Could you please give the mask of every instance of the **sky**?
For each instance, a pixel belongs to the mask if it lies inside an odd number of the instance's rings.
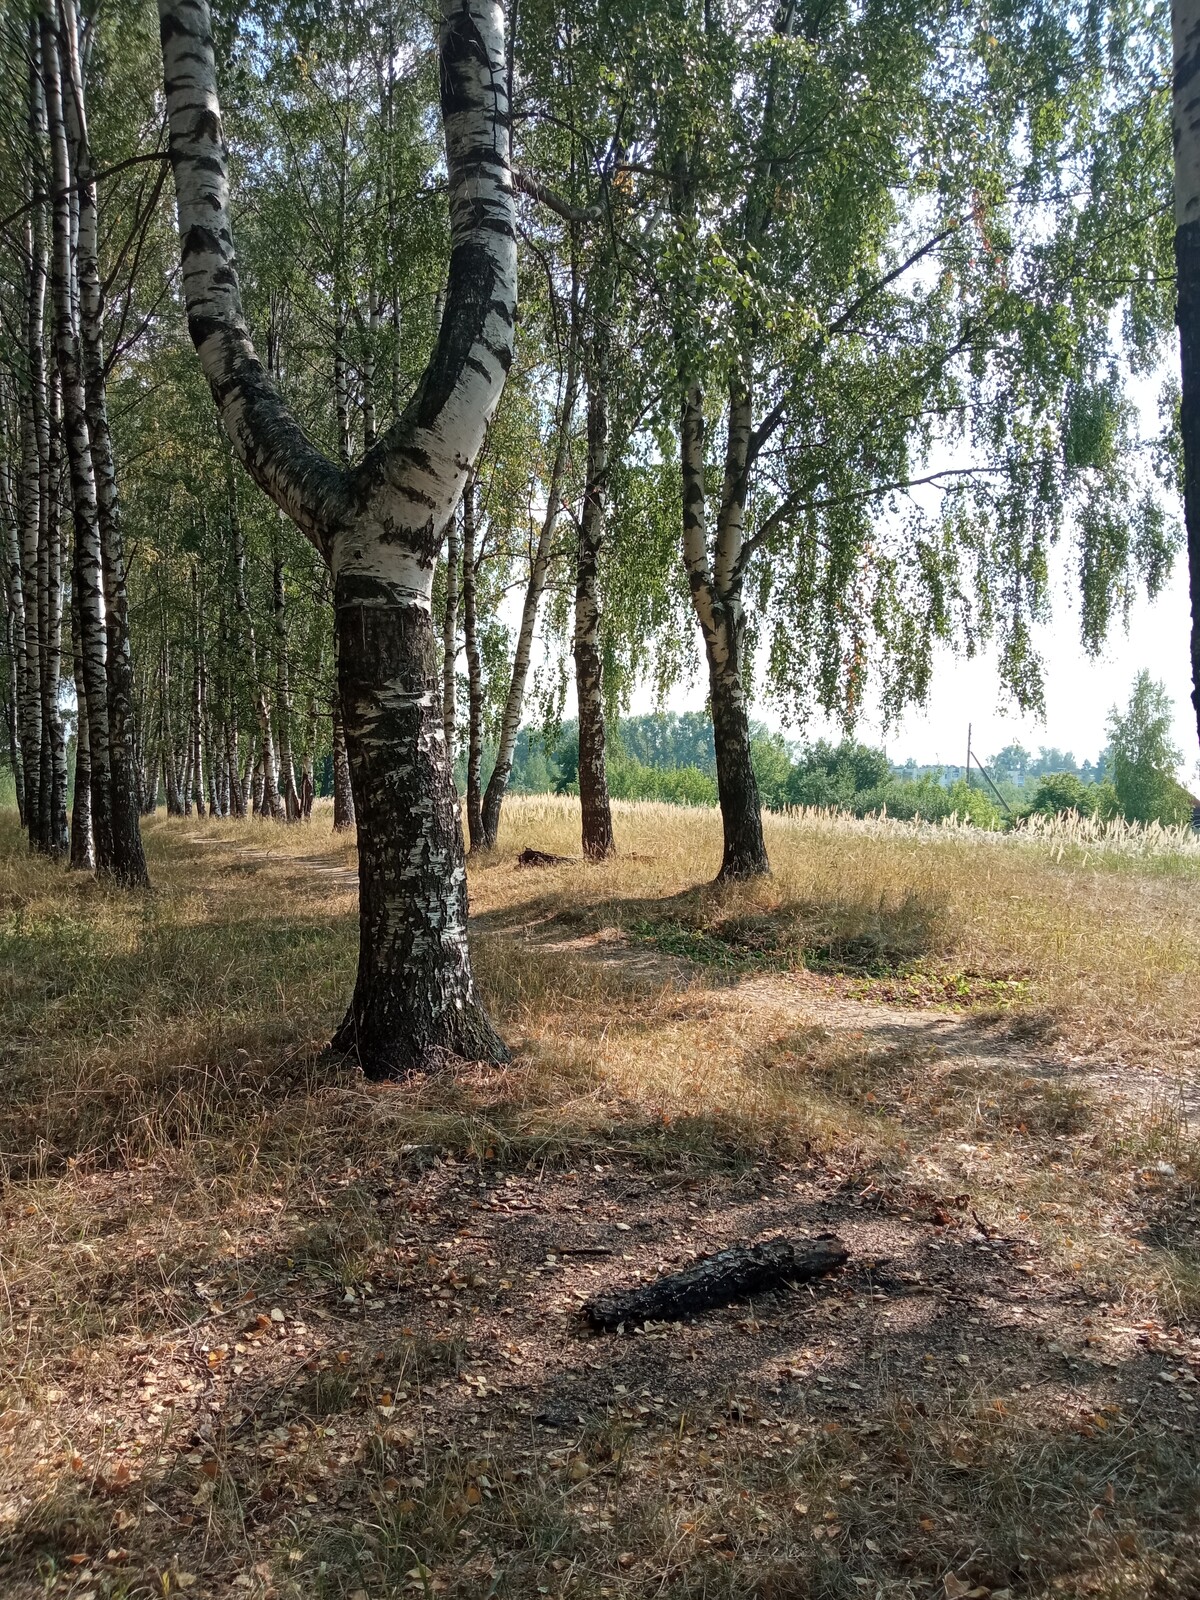
[[[920,765],[964,762],[969,723],[972,727],[972,749],[985,760],[1013,740],[1035,753],[1044,744],[1072,753],[1077,761],[1094,760],[1107,741],[1106,722],[1112,706],[1125,707],[1135,674],[1144,669],[1165,685],[1175,705],[1174,741],[1183,754],[1178,777],[1191,788],[1196,786],[1200,753],[1190,700],[1189,615],[1186,556],[1179,552],[1168,585],[1153,603],[1140,596],[1132,606],[1127,630],[1118,621],[1100,658],[1090,658],[1080,645],[1078,612],[1071,598],[1065,550],[1058,555],[1054,577],[1054,618],[1036,633],[1045,668],[1045,718],[1018,713],[1002,694],[997,656],[992,649],[967,662],[947,647],[938,650],[928,704],[911,710],[886,732],[869,706],[855,733],[863,741],[884,746],[896,765],[913,758]],[[670,710],[702,709],[706,700],[702,681],[679,686],[666,703]],[[783,727],[788,737],[804,742],[824,736],[839,739],[841,729],[817,715],[804,727]],[[632,715],[656,709],[650,691],[633,695]],[[754,714],[774,727],[780,724],[764,707],[754,707]]]
[[[1106,721],[1113,705],[1126,706],[1135,674],[1144,669],[1165,685],[1175,705],[1174,739],[1183,756],[1179,778],[1194,787],[1200,750],[1190,698],[1189,611],[1186,558],[1179,554],[1169,584],[1153,603],[1139,597],[1132,607],[1127,631],[1117,624],[1101,657],[1091,659],[1080,645],[1078,612],[1066,591],[1065,573],[1056,584],[1054,622],[1038,630],[1037,642],[1044,661],[1045,717],[1022,715],[1002,696],[996,652],[989,651],[968,662],[945,648],[939,652],[928,705],[912,710],[886,734],[877,719],[864,719],[858,737],[884,744],[896,764],[913,757],[919,764],[965,761],[968,724],[972,727],[972,749],[984,759],[1014,740],[1035,753],[1042,744],[1073,753],[1077,760],[1094,759],[1107,742]]]

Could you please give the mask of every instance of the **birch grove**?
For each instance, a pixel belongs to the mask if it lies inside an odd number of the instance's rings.
[[[386,0],[314,11],[277,0],[215,18],[204,0],[15,0],[0,28],[0,574],[2,770],[33,852],[133,890],[148,884],[144,820],[163,810],[173,826],[220,818],[353,832],[359,850],[361,963],[335,1046],[378,1077],[506,1055],[472,976],[464,856],[506,850],[505,799],[537,751],[573,748],[548,779],[579,796],[580,855],[598,867],[621,848],[609,773],[627,713],[687,693],[711,720],[723,842],[714,877],[749,880],[771,870],[754,736],[760,718],[801,737],[817,713],[850,728],[866,712],[886,720],[928,696],[939,649],[994,650],[1005,693],[1036,711],[1053,547],[1069,550],[1084,646],[1095,652],[1138,590],[1157,594],[1183,541],[1173,475],[1179,470],[1193,593],[1200,593],[1195,412],[1196,18],[1182,1],[1129,34],[1116,4],[838,6],[650,4],[629,10],[532,0],[508,14],[482,0],[441,0],[436,21]],[[1178,323],[1183,390],[1165,389],[1160,434],[1137,397],[1147,372],[1172,368]]]

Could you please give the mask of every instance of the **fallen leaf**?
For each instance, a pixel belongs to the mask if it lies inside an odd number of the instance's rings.
[[[992,1591],[984,1585],[972,1586],[956,1577],[953,1573],[947,1573],[943,1580],[945,1600],[987,1600]]]

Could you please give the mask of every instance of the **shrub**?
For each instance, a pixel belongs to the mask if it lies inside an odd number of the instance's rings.
[[[993,830],[1002,828],[1005,820],[999,808],[988,793],[967,783],[964,779],[958,779],[948,792],[951,812],[979,827]]]
[[[1095,786],[1085,785],[1075,774],[1061,772],[1046,775],[1040,779],[1030,810],[1046,815],[1056,815],[1072,811],[1077,812],[1080,816],[1089,817],[1094,814],[1096,801]]]

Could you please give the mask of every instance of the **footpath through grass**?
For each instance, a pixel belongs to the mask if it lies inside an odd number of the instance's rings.
[[[349,875],[354,853],[321,815],[306,829],[155,820],[146,831],[155,891],[138,899],[27,859],[12,817],[0,827],[0,1591],[6,1596],[271,1596],[347,1600],[394,1595],[796,1600],[810,1596],[1196,1595],[1200,1590],[1197,1441],[1200,1172],[1193,1136],[1200,1059],[1198,859],[1055,838],[1024,843],[814,817],[772,823],[773,880],[735,892],[701,887],[719,855],[716,817],[662,806],[618,807],[618,861],[520,871],[520,848],[576,849],[574,806],[542,799],[511,803],[500,851],[471,871],[476,963],[516,1056],[510,1070],[376,1089],[321,1054],[353,981],[357,904]],[[577,1316],[582,1298],[742,1238],[836,1230],[853,1257],[829,1284],[621,1338],[588,1335]]]

